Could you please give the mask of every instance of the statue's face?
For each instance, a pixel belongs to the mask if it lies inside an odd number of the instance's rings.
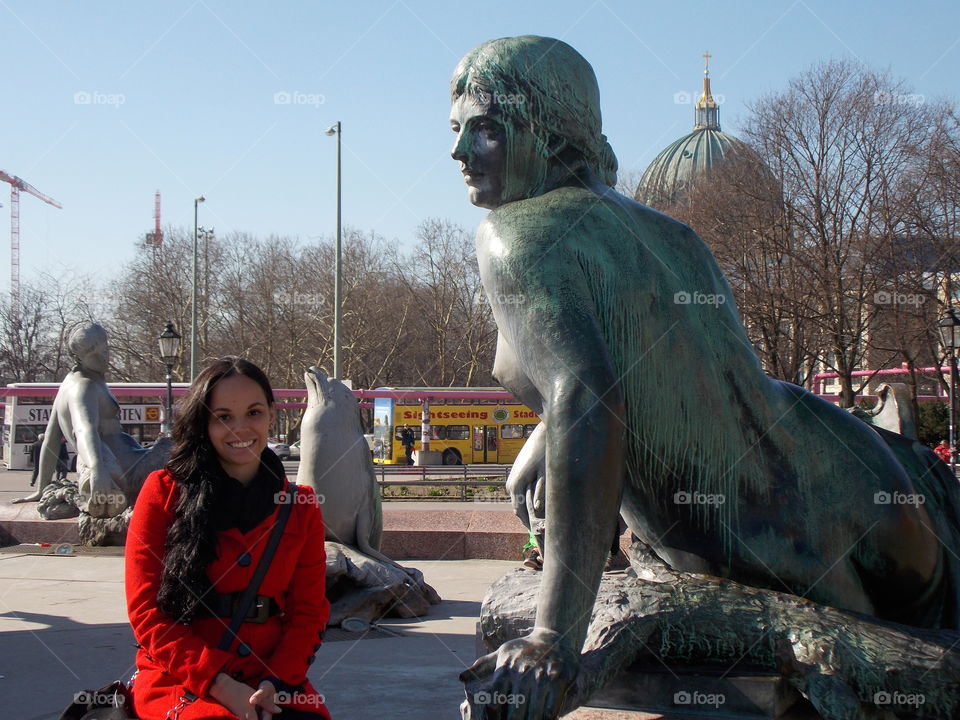
[[[479,207],[492,209],[509,202],[530,197],[538,192],[546,162],[535,150],[533,135],[528,130],[508,128],[501,111],[492,98],[486,103],[479,101],[469,93],[464,93],[453,102],[450,118],[451,128],[457,136],[450,155],[459,163],[466,183],[470,202]]]
[[[81,365],[85,368],[100,373],[104,373],[108,370],[109,364],[109,355],[108,344],[105,339],[100,339],[95,343],[93,347],[79,358]]]

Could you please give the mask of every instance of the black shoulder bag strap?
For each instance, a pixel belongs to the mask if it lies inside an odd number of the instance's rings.
[[[286,500],[281,504],[276,521],[266,547],[250,582],[241,595],[229,626],[225,631],[217,648],[225,651],[229,649],[240,626],[246,617],[263,581],[279,543],[296,498],[297,486],[288,482],[286,492],[281,493]]]

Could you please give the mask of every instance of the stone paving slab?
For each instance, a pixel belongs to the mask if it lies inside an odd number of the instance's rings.
[[[49,556],[13,553],[0,555],[0,696],[5,700],[2,717],[23,720],[55,720],[76,690],[100,687],[115,679],[130,677],[135,648],[125,609],[122,556]],[[324,644],[309,675],[328,701],[334,717],[355,720],[379,720],[383,718],[456,718],[463,691],[457,675],[475,659],[474,636],[480,601],[489,584],[517,565],[511,562],[472,560],[464,561],[423,561],[415,563],[445,600],[424,618],[386,620],[381,624],[403,635],[364,642],[364,636]]]

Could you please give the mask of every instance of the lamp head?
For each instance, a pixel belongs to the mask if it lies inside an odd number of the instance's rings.
[[[174,328],[172,321],[168,321],[164,330],[158,338],[160,351],[160,356],[164,364],[171,365],[175,364],[179,354],[181,336]]]

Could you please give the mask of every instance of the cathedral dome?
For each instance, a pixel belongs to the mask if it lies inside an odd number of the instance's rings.
[[[737,138],[721,131],[719,120],[719,107],[711,93],[709,70],[705,69],[703,92],[695,106],[695,124],[692,132],[675,141],[662,150],[644,172],[635,192],[635,200],[648,205],[659,206],[674,203],[699,178],[706,177],[708,172],[722,165],[725,161],[743,153],[752,154],[748,146]]]

